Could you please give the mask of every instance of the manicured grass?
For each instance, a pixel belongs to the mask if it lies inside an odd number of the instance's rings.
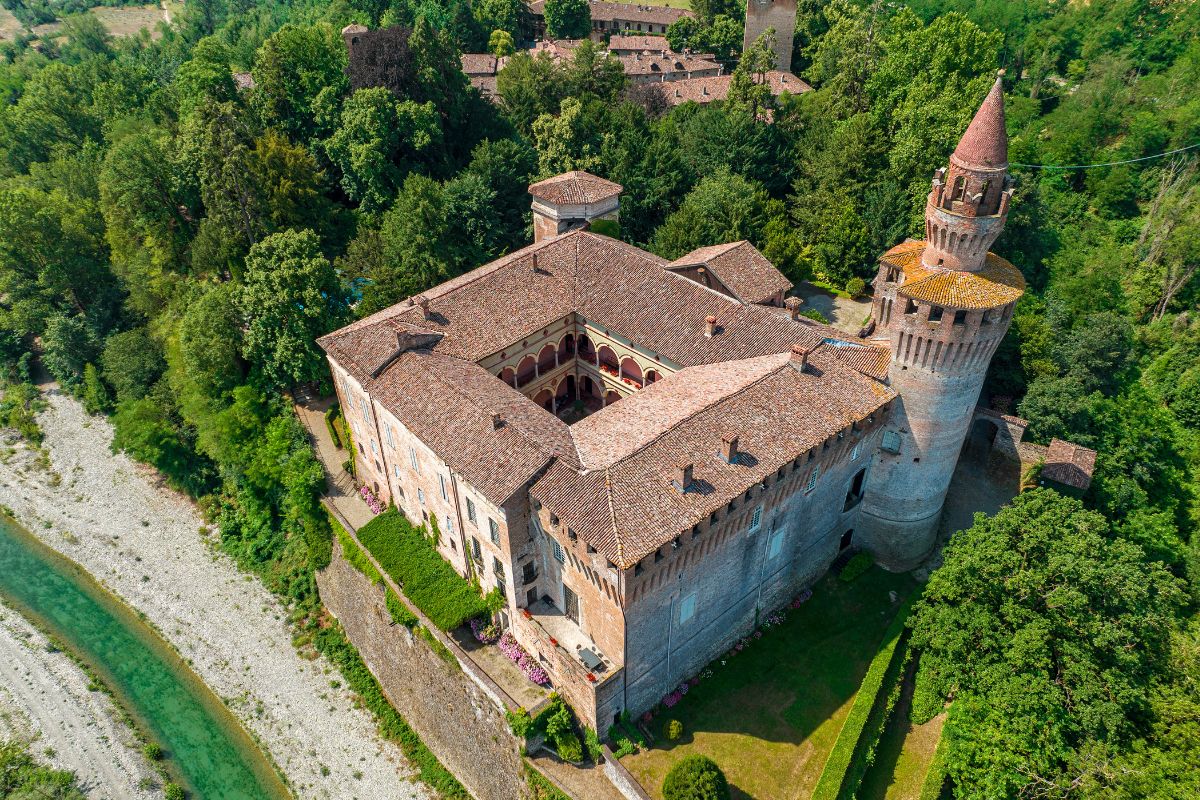
[[[662,781],[673,762],[696,752],[712,758],[725,772],[736,797],[758,800],[790,800],[811,794],[866,671],[900,604],[890,602],[889,591],[896,591],[902,600],[917,587],[913,579],[874,568],[849,585],[828,577],[815,590],[813,598],[789,614],[787,620],[723,665],[713,664],[714,675],[691,690],[678,705],[654,718],[655,745],[651,750],[625,757],[622,762],[653,797],[660,798]],[[682,721],[685,733],[677,742],[667,742],[664,728],[670,718]]]

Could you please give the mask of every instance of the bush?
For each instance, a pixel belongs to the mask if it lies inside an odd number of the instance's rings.
[[[521,707],[514,711],[508,711],[505,715],[511,730],[517,737],[525,737],[533,725],[533,721],[528,712],[525,708]]]
[[[664,779],[662,790],[664,800],[729,800],[730,792],[727,780],[717,764],[707,757],[700,755],[689,755],[674,764]]]
[[[839,579],[845,583],[851,583],[871,568],[874,562],[871,556],[865,552],[861,552],[852,557],[839,574]]]
[[[600,764],[603,758],[603,749],[596,732],[589,728],[584,728],[585,734],[584,743],[590,757],[595,764]]]
[[[394,623],[413,629],[419,622],[418,618],[400,599],[389,587],[385,592],[385,604]]]
[[[164,754],[160,745],[154,742],[148,742],[143,746],[142,751],[143,755],[148,759],[152,761],[157,761],[162,759]]]
[[[815,309],[809,309],[801,312],[801,316],[814,320],[823,324],[829,324],[829,320],[819,311]]]
[[[865,281],[861,278],[857,277],[852,277],[847,282],[845,286],[845,290],[852,298],[856,298],[862,295],[866,287]]]
[[[347,562],[365,575],[376,585],[383,583],[383,578],[374,565],[350,535],[331,515],[330,523],[342,547],[343,555]]]
[[[683,735],[683,725],[679,720],[673,719],[668,722],[666,730],[667,739],[670,741],[676,741]]]
[[[614,757],[619,759],[636,752],[637,748],[633,741],[628,738],[622,737],[614,739],[617,746],[613,753]]]
[[[0,402],[0,427],[10,427],[16,429],[23,439],[36,446],[40,445],[43,439],[43,434],[36,421],[36,413],[44,407],[44,403],[36,387],[29,383],[11,384],[4,388],[4,395]]]
[[[854,794],[873,756],[875,747],[896,697],[905,650],[902,646],[907,618],[919,595],[914,593],[899,609],[883,638],[883,643],[870,664],[841,730],[811,796],[813,800],[830,800]]]
[[[578,736],[572,731],[567,731],[554,739],[555,747],[561,759],[573,763],[577,763],[583,760],[583,747]]]
[[[324,415],[324,420],[329,434],[334,445],[340,449],[343,445],[342,440],[335,423],[338,417],[339,409],[336,404],[327,410]]]
[[[375,557],[383,568],[402,588],[407,598],[443,631],[450,631],[464,624],[471,618],[488,614],[486,603],[475,588],[455,571],[428,542],[421,531],[412,526],[396,509],[390,509],[376,517],[358,532],[358,539]]]
[[[163,795],[165,800],[185,800],[186,794],[181,786],[172,782],[167,782],[163,788]]]

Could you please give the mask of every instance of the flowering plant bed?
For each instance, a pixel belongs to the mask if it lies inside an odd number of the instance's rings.
[[[533,682],[539,685],[545,685],[549,683],[549,675],[536,661],[516,640],[508,630],[499,637],[498,646],[502,653],[517,665],[526,676]]]
[[[384,505],[373,493],[367,485],[360,488],[360,495],[374,514],[378,515],[384,511]]]
[[[487,622],[477,617],[471,619],[469,624],[473,634],[478,641],[484,644],[492,644],[497,642],[500,637],[500,631],[498,626],[493,622]]]

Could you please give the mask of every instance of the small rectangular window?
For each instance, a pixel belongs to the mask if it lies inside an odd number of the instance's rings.
[[[454,524],[453,519],[450,515],[446,515],[446,528],[449,534],[453,534],[454,530]]]
[[[497,578],[503,580],[505,573],[503,564],[499,559],[494,557],[493,560],[493,573]]]
[[[554,558],[560,563],[565,564],[565,554],[561,546],[557,541],[558,540],[551,539],[551,544]]]
[[[385,424],[384,429],[386,442],[389,447],[394,449],[395,445],[391,426]]]
[[[749,531],[754,532],[760,528],[763,509],[761,505],[754,509],[750,522]]]
[[[417,457],[414,447],[410,447],[410,463],[413,470],[419,473],[419,469]]]
[[[642,562],[635,563],[634,572],[634,576],[639,576],[643,573],[644,569]]]
[[[418,488],[418,499],[420,504],[423,505],[425,504],[425,499],[423,489]]]
[[[690,620],[695,615],[696,601],[696,594],[694,592],[681,599],[679,609],[679,624],[683,624]]]
[[[472,555],[475,561],[481,565],[483,564],[482,557],[481,547],[477,538],[471,536],[471,543]]]
[[[398,465],[394,464],[393,466],[394,474],[397,478],[401,477],[400,470]]]
[[[378,446],[374,440],[370,440],[369,442],[371,449],[374,454],[378,455]]]
[[[814,467],[809,476],[806,484],[805,491],[810,492],[814,489],[821,472],[821,468],[819,464]]]
[[[475,506],[471,498],[467,497],[466,500],[466,504],[468,520],[473,524],[477,523],[476,512]]]
[[[771,536],[768,547],[768,558],[773,559],[778,556],[782,549],[784,536],[784,530],[780,529],[775,531]]]
[[[444,501],[449,501],[445,478],[443,475],[439,474],[440,493]]]
[[[860,455],[861,451],[861,442],[857,442],[853,447],[851,451],[850,458],[852,461],[858,459]]]
[[[494,519],[489,518],[489,531],[491,540],[493,544],[499,546],[500,544],[500,537],[498,525]]]

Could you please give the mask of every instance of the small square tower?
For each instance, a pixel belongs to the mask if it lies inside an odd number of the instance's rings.
[[[775,36],[776,69],[785,72],[791,72],[792,49],[797,17],[797,0],[747,0],[745,16],[743,52],[751,47],[758,38],[770,28],[774,28]]]
[[[599,233],[615,237],[618,233],[619,211],[619,197],[624,188],[620,185],[583,171],[572,171],[532,184],[528,189],[533,198],[532,207],[535,242],[587,225]]]

